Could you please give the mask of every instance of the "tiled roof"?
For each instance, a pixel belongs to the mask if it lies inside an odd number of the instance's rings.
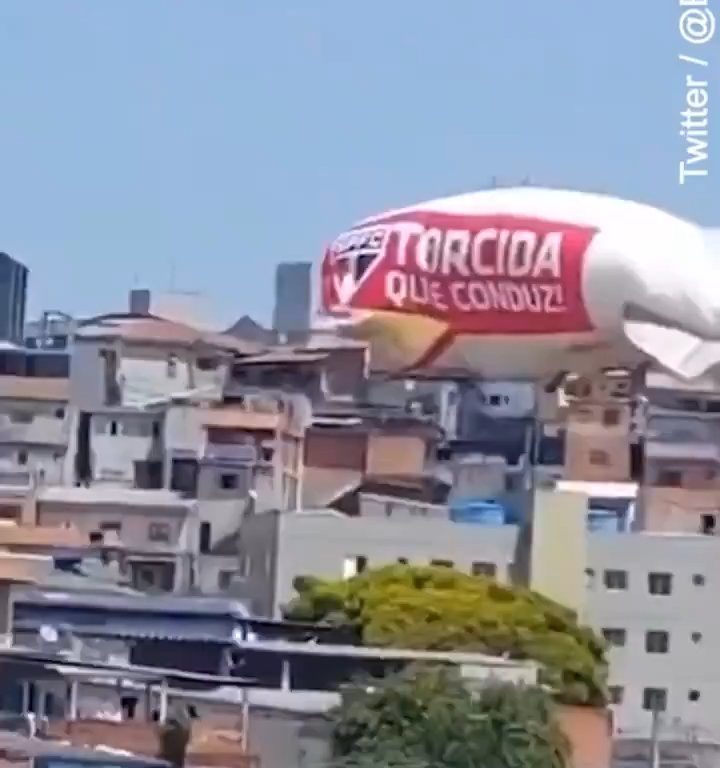
[[[120,339],[151,344],[170,344],[185,346],[205,345],[230,352],[245,354],[254,354],[261,348],[257,345],[225,334],[203,331],[190,326],[151,315],[111,314],[96,317],[85,321],[77,328],[76,335],[79,339],[105,338]]]

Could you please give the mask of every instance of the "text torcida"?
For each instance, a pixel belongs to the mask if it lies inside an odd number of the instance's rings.
[[[425,308],[441,313],[469,313],[491,311],[554,313],[566,311],[562,270],[563,232],[550,232],[541,236],[530,230],[487,228],[474,232],[469,230],[428,228],[412,223],[394,223],[390,225],[370,227],[348,233],[333,244],[336,255],[374,256],[384,277],[384,300],[397,309]]]

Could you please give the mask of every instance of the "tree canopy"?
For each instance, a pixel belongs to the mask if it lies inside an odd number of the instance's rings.
[[[285,609],[286,618],[301,621],[325,622],[352,627],[365,645],[426,650],[460,650],[534,660],[542,665],[541,681],[552,688],[561,701],[572,704],[604,705],[607,701],[605,643],[590,629],[580,625],[574,612],[530,590],[502,585],[489,578],[469,575],[444,567],[424,567],[394,565],[367,571],[348,580],[327,581],[310,577],[301,577],[295,580],[297,595]]]
[[[453,670],[440,667],[408,668],[398,675],[362,682],[344,691],[341,704],[333,714],[333,738],[334,768],[368,768],[380,765],[392,768],[564,768],[569,762],[569,744],[558,724],[552,700],[541,688],[518,686],[506,683],[487,685],[473,695]]]

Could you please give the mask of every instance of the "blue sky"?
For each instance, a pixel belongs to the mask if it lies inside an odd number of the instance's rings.
[[[317,258],[326,240],[355,219],[387,207],[484,186],[494,177],[511,182],[529,175],[538,183],[606,191],[655,203],[708,224],[720,225],[720,166],[714,161],[709,178],[679,187],[676,172],[682,149],[678,133],[686,70],[676,54],[689,51],[677,32],[678,6],[674,0],[512,0],[382,0],[4,0],[0,5],[0,152],[0,247],[31,266],[31,309],[56,308],[82,313],[124,309],[126,291],[135,282],[159,291],[174,287],[202,292],[219,326],[246,312],[266,321],[271,314],[273,269],[280,260]],[[720,103],[719,36],[706,52],[716,64],[714,90]]]

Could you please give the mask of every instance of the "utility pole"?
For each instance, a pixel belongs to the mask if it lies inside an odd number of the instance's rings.
[[[660,768],[660,712],[656,707],[652,712],[652,718],[650,742],[650,747],[649,768]]]

